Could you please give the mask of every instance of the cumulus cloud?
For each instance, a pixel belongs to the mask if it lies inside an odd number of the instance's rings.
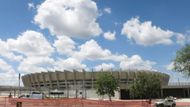
[[[11,50],[15,52],[17,52],[26,56],[50,56],[54,50],[54,49],[44,36],[44,35],[38,32],[29,30],[27,31],[26,31],[20,35],[19,35],[17,39],[8,39],[7,42],[8,47],[11,47]]]
[[[109,50],[101,47],[96,41],[92,39],[77,47],[75,47],[75,43],[71,38],[64,36],[58,36],[56,40],[55,39],[54,44],[53,44],[57,51],[57,53],[63,54],[67,56],[67,58],[60,58],[59,56],[53,57],[52,54],[54,52],[54,48],[51,45],[46,39],[44,35],[38,32],[32,31],[27,31],[19,35],[17,39],[8,39],[6,42],[1,40],[2,46],[7,47],[9,54],[9,51],[13,53],[18,53],[22,56],[22,60],[19,61],[17,69],[19,72],[26,73],[38,72],[58,69],[58,70],[69,69],[69,70],[76,69],[88,69],[87,65],[83,64],[83,61],[89,60],[92,61],[98,60],[105,61],[112,61],[119,62],[121,68],[128,67],[128,66],[132,67],[138,67],[138,69],[143,69],[145,68],[150,69],[152,64],[151,61],[147,61],[142,59],[140,56],[136,57],[132,56],[133,57],[128,57],[127,55],[123,54],[117,54],[113,53]],[[101,66],[102,68],[106,70],[114,67],[116,66],[110,63],[107,64],[103,63],[103,64],[97,66],[96,69],[100,69]],[[128,65],[126,64],[131,63]]]
[[[4,73],[6,72],[0,72],[1,78],[0,76],[1,83],[0,81],[0,85],[9,86],[17,86],[18,82],[18,80],[15,80],[19,77],[17,76],[18,74],[14,71],[10,71],[8,72]]]
[[[29,10],[34,9],[36,9],[35,5],[33,4],[35,3],[28,3],[28,8]]]
[[[53,56],[52,53],[55,53],[54,49],[51,45],[51,43],[47,41],[44,35],[38,32],[32,31],[26,31],[20,35],[15,39],[9,39],[6,41],[0,41],[1,47],[3,47],[0,51],[6,51],[3,53],[12,53],[13,55],[16,53],[20,55],[22,59],[17,62],[18,66],[15,67],[17,71],[21,72],[22,74],[38,72],[46,71],[51,70],[63,70],[65,69],[70,70],[77,69],[75,70],[89,69],[87,65],[83,63],[83,62],[87,60],[94,61],[100,60],[101,61],[111,61],[115,62],[120,63],[120,67],[123,69],[152,69],[153,63],[152,61],[144,60],[138,55],[137,55],[130,57],[124,54],[117,54],[113,53],[109,50],[100,46],[96,41],[92,39],[77,47],[75,46],[76,44],[72,39],[66,36],[58,36],[54,42],[53,45],[56,49],[57,55],[57,53],[67,55],[66,58],[62,58],[59,56]],[[0,73],[0,74],[4,76],[0,78],[2,81],[6,80],[5,77],[9,79],[4,83],[10,83],[14,84],[17,82],[13,82],[16,77],[17,74],[13,68],[4,61],[0,60],[0,70],[4,72]],[[110,69],[115,67],[115,65],[111,63],[103,63],[101,64],[96,66],[95,69],[98,70],[102,69],[105,70],[110,70]]]
[[[109,14],[111,14],[112,10],[111,12],[111,8],[107,7],[103,9],[103,11]]]
[[[117,38],[115,37],[116,33],[115,31],[113,32],[107,31],[109,32],[105,32],[104,34],[104,38],[108,40],[115,40]]]
[[[97,6],[95,2],[91,0],[46,0],[38,7],[37,12],[37,13],[35,16],[34,21],[43,29],[47,28],[53,35],[66,35],[72,37],[78,37],[82,38],[98,36],[101,34],[102,30],[96,20],[98,16],[98,10]]]
[[[74,58],[70,57],[69,58],[62,60],[64,59],[58,59],[58,61],[56,61],[55,66],[56,64],[55,68],[59,70],[66,70],[64,69],[68,70],[72,70],[75,69],[80,71],[81,70],[86,68],[87,66],[84,64],[83,64],[78,60]]]
[[[128,39],[133,40],[138,44],[141,45],[148,46],[152,45],[161,44],[168,45],[173,43],[173,40],[172,42],[171,38],[175,33],[169,30],[164,30],[159,27],[158,27],[154,25],[153,26],[151,21],[140,22],[139,18],[137,16],[136,18],[132,18],[124,23],[123,26],[121,34],[122,32],[122,34],[127,36]]]
[[[1,56],[10,60],[16,60],[18,65],[17,67],[16,65],[17,71],[24,73],[38,72],[45,71],[53,66],[54,66],[54,59],[51,58],[51,56],[54,51],[54,49],[48,41],[43,34],[35,31],[29,30],[28,30],[24,32],[15,39],[12,38],[5,41],[0,40],[0,54]],[[13,69],[12,72],[14,71],[15,72]]]
[[[73,57],[81,61],[88,60],[94,61],[95,60],[108,61],[112,61],[119,62],[120,64],[120,68],[124,69],[124,70],[128,69],[147,70],[151,70],[153,69],[153,65],[156,64],[155,62],[147,60],[143,60],[139,55],[134,55],[130,57],[124,54],[115,54],[110,51],[110,50],[102,48],[95,40],[90,40],[80,46],[80,50],[75,52],[73,55]],[[98,66],[99,68],[101,67],[99,66]]]
[[[120,68],[123,70],[153,70],[152,66],[157,63],[155,63],[155,62],[147,60],[144,61],[139,55],[133,55],[133,56],[129,58],[125,58],[127,59],[121,61],[120,64]]]
[[[13,71],[12,66],[11,66],[8,64],[2,59],[0,59],[0,71],[3,72]]]
[[[176,43],[181,44],[179,45],[184,45],[186,41],[186,38],[183,34],[177,33],[176,36],[177,34],[176,39]]]
[[[174,66],[174,62],[172,62],[166,66],[166,69],[170,71],[173,70]]]
[[[57,38],[54,42],[54,46],[55,46],[58,53],[68,55],[72,54],[73,50],[74,52],[75,47],[75,43],[71,38],[64,36],[58,36],[58,40]]]
[[[6,41],[2,41],[0,38],[0,56],[4,57],[12,61],[20,61],[24,58],[20,55],[17,55],[11,51],[11,47],[8,46]]]
[[[1,74],[0,79],[1,80],[0,85],[16,85],[17,82],[15,80],[16,76],[16,72],[15,71],[12,67],[11,65],[10,65],[2,59],[0,59],[0,76]]]
[[[100,70],[107,71],[112,69],[116,66],[114,64],[110,63],[102,63],[102,64],[95,66],[95,70],[98,71],[102,71]]]
[[[54,65],[54,59],[50,58],[51,57],[37,56],[32,56],[28,57],[22,60],[24,61],[20,62],[19,66],[18,67],[18,71],[22,72],[23,73],[29,73],[38,72],[47,71],[48,69],[52,69]]]
[[[80,50],[75,52],[73,55],[74,58],[81,60],[86,60],[84,59],[93,60],[102,59],[111,55],[111,54],[110,50],[106,49],[103,49],[95,40],[92,39],[86,42],[80,46],[79,47]]]

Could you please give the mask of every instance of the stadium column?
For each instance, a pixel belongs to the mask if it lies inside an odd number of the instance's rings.
[[[54,71],[56,72],[56,77],[57,87],[58,91],[60,89],[59,76],[59,71]]]
[[[85,93],[85,98],[87,98],[86,85],[86,83],[84,83]],[[85,79],[83,80],[86,80],[86,71],[84,69],[85,73],[84,71],[84,77]]]
[[[30,75],[28,75],[29,81],[29,82],[31,86],[28,87],[33,87],[32,83],[32,79]]]
[[[34,88],[37,89],[36,81],[35,80],[34,75],[30,75],[33,83]]]
[[[69,71],[64,70],[65,82],[66,89],[67,93],[66,96],[67,94],[67,98],[69,98],[69,90],[67,78],[67,72]]]
[[[52,86],[52,82],[51,73],[52,72],[48,71],[48,72],[49,79],[50,89],[54,88]]]
[[[35,75],[37,82],[39,91],[40,89],[41,91],[40,80],[39,75],[41,74],[37,74]]]
[[[44,88],[45,86],[47,89],[47,84],[45,78],[45,73],[43,71],[42,74],[41,73],[42,77],[42,79],[44,84]]]
[[[161,88],[161,92],[160,95],[161,93],[160,97],[163,98],[163,88]]]
[[[82,88],[83,86],[83,92],[85,93],[82,93],[82,98],[86,98],[86,91],[85,82],[86,76],[86,72],[83,68],[82,73],[83,71],[83,84]]]
[[[119,99],[121,99],[121,89],[120,91],[121,87],[120,82],[121,84],[120,79],[120,70],[118,70],[117,77],[119,85]]]
[[[74,78],[74,84],[75,94],[75,98],[79,97],[78,96],[78,93],[76,81],[76,75],[77,71],[75,70],[73,70]]]
[[[126,83],[125,87],[127,90],[127,87],[129,84],[128,85],[129,81],[129,71],[126,71],[125,74],[126,76],[125,81],[126,79],[125,85]]]
[[[92,68],[91,78],[91,82],[92,86],[91,87],[93,91],[94,88],[94,72]]]

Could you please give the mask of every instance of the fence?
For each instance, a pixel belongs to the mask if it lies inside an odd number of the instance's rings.
[[[19,101],[20,102],[22,103],[22,107],[151,107],[151,105],[147,103],[148,102],[142,100],[138,100],[130,101],[131,100],[125,101],[115,101],[109,102],[111,101],[96,100],[78,99],[46,99],[42,100],[36,99],[23,99],[13,98],[11,99],[7,98],[4,97],[0,98],[0,107],[16,107],[16,105]]]
[[[0,97],[0,107],[15,107],[17,106],[10,103],[10,99],[7,97]]]
[[[190,82],[170,82],[169,81],[168,86],[190,86]]]

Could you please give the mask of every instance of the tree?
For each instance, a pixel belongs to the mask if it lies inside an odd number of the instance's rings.
[[[158,95],[161,88],[161,85],[160,76],[156,74],[152,74],[154,73],[150,74],[145,72],[139,72],[138,71],[137,76],[134,81],[130,88],[130,95],[135,98],[145,98],[149,99],[149,103],[151,103],[151,100],[153,96],[157,96]]]
[[[190,45],[188,44],[189,45],[185,45],[182,49],[177,51],[176,54],[176,56],[174,60],[173,59],[174,64],[173,62],[174,65],[174,68],[172,68],[176,71],[181,72],[185,74],[187,74],[187,76],[190,76]]]
[[[101,73],[99,76],[99,77],[96,82],[96,93],[101,96],[106,95],[108,95],[110,101],[111,101],[111,97],[114,97],[115,95],[115,91],[119,90],[118,89],[118,85],[119,87],[118,81],[112,74],[108,72],[103,72],[105,73]]]

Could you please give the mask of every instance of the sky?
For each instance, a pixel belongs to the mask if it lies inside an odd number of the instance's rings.
[[[180,49],[190,41],[190,17],[189,8],[190,0],[184,0],[183,1],[177,0],[118,0],[64,0],[19,0],[15,2],[11,0],[1,0],[0,7],[0,75],[0,85],[18,85],[18,74],[24,75],[29,73],[53,71],[71,70],[76,69],[80,71],[84,69],[88,71],[94,70],[98,71],[105,70],[151,70],[152,72],[156,71],[169,74],[170,76],[170,82],[189,82],[189,79],[182,74],[172,71],[173,64],[172,61],[175,57],[176,51]]]

